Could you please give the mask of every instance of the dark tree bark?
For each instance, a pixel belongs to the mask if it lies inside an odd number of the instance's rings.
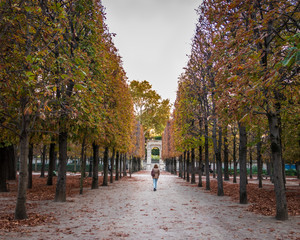
[[[256,144],[257,154],[257,165],[258,177],[257,175],[259,183],[259,188],[262,188],[262,167],[263,163],[262,165],[261,149],[262,142],[260,141]]]
[[[241,123],[239,123],[240,142],[239,147],[239,152],[240,172],[240,203],[243,204],[247,204],[247,171],[246,167],[247,155],[247,138],[246,127]]]
[[[271,152],[270,154],[270,159],[269,157],[266,161],[267,169],[266,173],[267,171],[267,177],[269,177],[269,180],[273,183],[274,183],[273,180],[273,165],[271,161],[272,155],[271,157]]]
[[[127,176],[126,168],[127,164],[126,166],[127,158],[127,154],[125,153],[123,157],[123,176]]]
[[[198,187],[203,187],[202,178],[202,168],[203,164],[202,153],[202,146],[199,146],[199,166],[198,170],[199,172],[199,176]]]
[[[28,183],[27,187],[28,189],[32,189],[32,172],[33,156],[33,146],[32,142],[29,146],[28,161]]]
[[[109,159],[108,158],[109,152],[109,148],[107,147],[105,147],[103,161],[103,181],[102,186],[108,186],[108,163]]]
[[[183,178],[185,181],[186,177],[186,151],[184,151],[183,164]]]
[[[225,181],[229,181],[229,171],[228,166],[229,160],[228,162],[229,157],[228,159],[229,153],[228,145],[227,132],[227,127],[226,127],[224,139],[224,179]]]
[[[212,167],[213,173],[213,178],[216,178],[216,171],[217,173],[216,168],[216,156],[217,155],[213,154],[213,169]]]
[[[84,154],[84,160],[83,158],[84,162],[83,160],[83,166],[82,166],[84,170],[83,175],[84,178],[87,176],[86,171],[87,155],[86,157],[86,148]]]
[[[28,218],[27,217],[26,204],[26,195],[28,180],[28,168],[27,163],[29,148],[29,137],[28,132],[29,120],[29,116],[25,114],[26,115],[22,115],[22,127],[20,137],[20,164],[19,169],[18,188],[17,199],[15,211],[15,219],[19,220]]]
[[[81,149],[81,169],[80,186],[80,192],[78,193],[83,194],[83,183],[85,175],[85,161],[86,163],[85,154],[85,146],[86,136],[84,136],[83,139]]]
[[[172,169],[172,174],[176,174],[175,158],[173,156],[171,159],[170,157],[170,162]]]
[[[169,158],[165,160],[167,160],[167,171],[171,173],[172,173],[172,165],[170,163],[170,159]]]
[[[0,148],[0,192],[8,192],[7,184],[6,179],[7,181],[7,173],[9,157],[8,156],[8,147],[3,147],[5,146],[1,147]]]
[[[139,171],[139,164],[140,158],[136,157],[131,156],[133,157],[131,157],[132,161],[132,173]]]
[[[93,167],[93,157],[90,157],[89,160],[89,172],[88,177],[92,177]]]
[[[253,162],[252,155],[252,149],[250,146],[249,151],[249,163],[250,167],[249,176],[250,179],[253,179],[253,175],[251,174],[253,174],[252,169]]]
[[[223,185],[222,167],[221,153],[222,143],[222,130],[220,126],[219,131],[218,148],[216,155],[217,165],[218,177],[217,175],[218,186],[218,190],[217,195],[220,196],[224,196]]]
[[[183,168],[182,163],[182,155],[180,155],[179,158],[179,175],[178,176],[182,178],[183,174],[182,173],[182,166]]]
[[[188,149],[187,153],[186,166],[187,171],[186,169],[186,181],[189,182],[190,180],[190,152]]]
[[[298,161],[298,163],[297,161],[295,165],[296,165],[297,178],[300,179],[300,161]]]
[[[173,158],[174,168],[174,174],[177,175],[177,162],[176,157]]]
[[[129,164],[128,162],[129,166],[129,175],[131,179],[132,171],[132,156],[129,156]]]
[[[279,123],[279,118],[278,114],[274,113],[268,113],[267,115],[269,124],[271,143],[271,149],[272,157],[274,172],[274,184],[276,200],[276,219],[279,220],[287,220],[288,218],[288,213],[286,196],[284,183],[283,178],[282,169],[281,146]]]
[[[15,146],[13,145],[11,145],[7,147],[8,156],[7,163],[7,180],[16,180],[16,175],[17,171],[16,166]]]
[[[138,161],[137,157],[131,156],[131,169],[132,173],[137,171],[137,165],[138,165],[137,161]]]
[[[119,179],[123,178],[122,177],[122,166],[124,155],[124,153],[122,153],[120,154],[119,167]]]
[[[61,131],[60,129],[59,136],[59,159],[58,174],[56,188],[56,192],[54,201],[57,202],[65,202],[66,200],[66,175],[67,155],[67,145],[68,133],[65,131]]]
[[[115,177],[115,181],[118,181],[119,179],[119,155],[120,157],[119,151],[117,151],[116,156],[116,165],[115,163],[116,168],[115,173],[116,171]]]
[[[115,162],[114,164],[115,159],[114,161],[115,155],[115,148],[113,148],[113,150],[111,159],[111,163],[110,178],[110,183],[113,183],[114,167]]]
[[[191,182],[192,184],[196,183],[195,176],[195,150],[193,147],[191,150]]]
[[[93,146],[93,168],[92,185],[92,189],[98,189],[99,185],[98,180],[98,175],[99,159],[99,145],[97,145],[94,141]]]
[[[234,167],[233,178],[233,183],[237,183],[236,177],[237,175],[237,166],[236,151],[236,131],[234,130],[232,131],[233,137],[233,163]]]
[[[137,158],[138,164],[137,172],[138,170],[139,172],[142,168],[141,167],[141,161],[142,161],[140,157]]]
[[[206,190],[210,190],[210,180],[209,163],[209,150],[208,133],[208,121],[206,117],[205,118],[205,149],[205,167],[206,183]]]
[[[54,141],[54,138],[51,139],[52,142],[50,143],[49,154],[49,165],[48,170],[47,185],[53,185],[53,172],[55,169],[55,147],[56,145]]]
[[[40,177],[43,178],[45,177],[45,168],[46,154],[47,147],[45,144],[43,147],[42,158],[41,173]]]

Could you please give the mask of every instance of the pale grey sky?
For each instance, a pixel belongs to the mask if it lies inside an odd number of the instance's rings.
[[[102,0],[102,3],[106,9],[106,22],[111,32],[118,34],[114,38],[115,45],[118,49],[123,61],[123,66],[127,74],[129,81],[136,80],[141,81],[146,80],[152,84],[152,88],[164,99],[168,98],[173,104],[176,96],[178,76],[179,77],[187,63],[188,59],[186,55],[190,53],[192,39],[194,35],[197,18],[196,10],[200,4],[202,0]]]

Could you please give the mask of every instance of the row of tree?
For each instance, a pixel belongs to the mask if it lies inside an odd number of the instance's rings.
[[[81,159],[84,166],[87,146],[92,146],[93,158],[93,179],[92,188],[98,188],[98,177],[99,147],[103,149],[104,180],[102,185],[107,185],[107,175],[109,151],[112,150],[111,159],[125,153],[139,159],[144,155],[144,150],[139,144],[144,145],[143,132],[141,127],[134,117],[133,103],[126,77],[119,54],[112,41],[113,34],[110,33],[105,23],[105,13],[100,1],[96,0],[58,0],[54,1],[34,0],[26,1],[13,0],[0,2],[0,38],[6,41],[1,41],[0,104],[1,147],[5,149],[12,144],[19,144],[18,150],[19,166],[18,193],[15,211],[15,219],[27,219],[26,204],[26,190],[28,186],[28,165],[31,172],[33,150],[34,144],[50,145],[49,152],[50,170],[48,175],[51,179],[55,156],[55,150],[57,145],[59,159],[55,201],[60,202],[66,201],[66,166],[71,143],[77,146],[81,145]],[[7,151],[1,157],[1,173],[5,174],[4,164],[9,157],[3,157]],[[6,177],[0,177],[1,186],[5,186]],[[82,172],[86,167],[82,166]]]
[[[299,47],[299,2],[291,0],[243,1],[204,0],[198,10],[199,17],[188,63],[184,72],[180,77],[171,128],[166,130],[164,138],[172,138],[168,146],[176,146],[169,149],[164,149],[163,155],[165,159],[171,159],[177,156],[184,160],[194,168],[195,148],[199,154],[200,167],[202,163],[202,152],[204,156],[206,179],[206,189],[210,189],[209,180],[210,150],[217,164],[218,182],[218,195],[223,195],[222,161],[224,165],[224,179],[228,181],[228,159],[231,153],[234,164],[234,171],[236,176],[236,163],[238,158],[240,175],[240,203],[247,203],[247,155],[252,160],[253,147],[256,147],[256,155],[259,177],[261,181],[263,143],[267,143],[271,146],[265,152],[269,152],[276,198],[276,218],[282,220],[288,219],[288,214],[285,187],[284,162],[295,163],[299,158],[300,149],[299,140],[299,58],[300,54]],[[233,141],[231,152],[228,146],[228,139]],[[239,140],[239,152],[237,157],[236,144]],[[191,168],[186,166],[187,170]]]

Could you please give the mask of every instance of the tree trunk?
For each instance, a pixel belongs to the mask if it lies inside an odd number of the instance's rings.
[[[86,148],[85,151],[84,155],[83,168],[84,170],[83,175],[84,179],[87,175],[86,174],[86,165],[87,159],[86,152]]]
[[[65,202],[66,200],[66,175],[67,155],[67,145],[68,133],[65,131],[60,131],[59,134],[59,161],[58,172],[56,188],[56,192],[54,201],[57,202]]]
[[[140,161],[141,161],[139,157],[135,157],[134,160],[135,158],[135,167],[133,168],[134,172],[140,171]]]
[[[119,167],[119,179],[123,178],[122,177],[122,166],[124,155],[124,153],[122,153],[120,154]]]
[[[132,156],[129,156],[129,171],[130,177],[131,179],[132,171]]]
[[[99,145],[96,145],[95,141],[93,144],[93,168],[92,185],[92,189],[98,189],[99,184],[98,181],[98,175],[99,159]]]
[[[226,129],[224,139],[224,181],[229,181],[229,171],[228,167],[229,159],[228,161],[229,157],[228,159],[229,153],[228,147],[227,130],[227,126]]]
[[[142,168],[141,167],[141,161],[142,161],[140,157],[138,159],[138,170],[139,172]]]
[[[183,178],[185,181],[186,177],[186,151],[184,151],[183,164]]]
[[[237,166],[236,151],[236,135],[237,134],[233,133],[233,160],[234,168],[233,179],[233,183],[237,183],[236,177],[237,175]]]
[[[202,178],[202,167],[203,163],[202,154],[202,146],[199,146],[199,166],[198,170],[199,172],[199,176],[198,187],[203,187]]]
[[[177,162],[176,157],[173,158],[174,168],[174,174],[177,175]]]
[[[195,150],[193,147],[191,150],[191,182],[192,184],[196,183],[195,176]]]
[[[297,178],[300,179],[300,161],[297,161],[295,165],[296,165]]]
[[[88,177],[92,177],[93,169],[93,157],[90,157],[89,160],[89,172]]]
[[[27,162],[29,150],[29,138],[28,134],[29,116],[25,115],[23,118],[22,123],[22,127],[20,139],[20,162],[19,169],[18,188],[17,199],[16,203],[15,214],[15,219],[20,220],[25,219],[27,218],[26,205],[26,193],[28,181],[28,169]]]
[[[16,180],[16,161],[15,150],[15,146],[13,145],[11,145],[7,147],[7,151],[8,153],[7,158],[8,156],[7,163],[7,180]]]
[[[127,159],[127,155],[125,152],[123,159],[123,176],[127,176],[126,168],[127,164],[126,166]]]
[[[249,151],[249,163],[250,167],[249,178],[252,179],[253,178],[252,173],[253,175],[252,168],[253,161],[252,156],[252,149],[250,146]]]
[[[222,167],[221,153],[222,143],[222,131],[220,126],[219,131],[219,140],[218,147],[216,155],[217,167],[218,174],[217,176],[218,186],[218,190],[217,195],[220,196],[224,196],[223,185]]]
[[[110,178],[110,183],[113,183],[114,167],[114,163],[115,165],[114,161],[115,155],[115,148],[113,148],[113,150],[111,159],[111,163]]]
[[[272,160],[272,153],[270,153],[270,160],[269,158],[270,164],[270,180],[274,185],[274,165],[273,167],[274,164]]]
[[[83,185],[85,174],[85,163],[86,159],[85,158],[85,144],[86,136],[84,136],[83,139],[81,149],[81,169],[80,186],[80,194],[83,194]]]
[[[187,153],[186,166],[187,171],[185,172],[187,172],[186,175],[187,173],[186,180],[188,183],[190,180],[190,152],[188,149]]]
[[[115,181],[118,181],[119,179],[119,155],[120,157],[119,151],[117,151],[116,156],[116,165],[115,163],[116,168],[115,173],[116,171],[115,176]]]
[[[271,177],[272,172],[271,167],[270,159],[268,159],[266,163],[267,167],[267,175]]]
[[[40,177],[43,178],[45,177],[45,168],[46,154],[46,147],[48,146],[44,145],[43,147],[42,158],[41,173]]]
[[[206,117],[205,120],[205,167],[206,183],[206,190],[210,190],[210,180],[209,163],[209,150],[208,133],[208,121]]]
[[[49,154],[49,165],[48,170],[47,185],[53,185],[53,172],[55,169],[55,145],[56,145],[54,141],[54,138],[51,139],[52,142],[50,143]]]
[[[256,144],[257,154],[257,170],[258,175],[257,175],[259,183],[259,188],[262,188],[262,163],[261,152],[261,148],[262,142],[260,141]]]
[[[282,171],[282,167],[281,148],[280,139],[279,118],[277,114],[273,113],[268,113],[267,115],[269,124],[271,143],[271,149],[272,157],[274,172],[274,184],[276,200],[276,219],[279,220],[287,220],[288,218],[288,213],[286,197]]]
[[[29,146],[28,161],[28,183],[27,187],[28,189],[32,189],[32,173],[33,157],[33,144],[30,144]]]
[[[108,147],[105,147],[103,161],[103,181],[102,186],[108,186],[108,164],[109,158],[108,160],[109,151]]]
[[[217,164],[217,175],[218,189],[218,193],[217,191],[218,196],[222,196],[223,192],[222,171],[221,153],[220,149],[221,151],[222,138],[220,139],[222,136],[221,130],[219,130],[219,142],[217,142],[217,121],[215,113],[214,101],[213,103],[213,123],[212,136],[214,152],[215,157]]]
[[[0,148],[0,192],[8,192],[7,184],[6,179],[7,181],[7,177],[8,161],[9,161],[8,154],[8,147],[3,147],[5,146],[1,147]]]
[[[180,155],[179,158],[179,172],[178,176],[182,178],[182,155]]]
[[[216,156],[217,155],[213,154],[213,166],[212,171],[213,169],[213,178],[216,178],[216,173],[215,175],[216,171]]]
[[[132,156],[130,157],[131,161],[131,167],[130,170],[131,168],[131,173],[132,173],[136,172],[137,166],[137,157]]]
[[[243,204],[247,204],[247,171],[246,167],[247,155],[247,138],[246,127],[241,123],[239,123],[240,142],[239,147],[239,152],[240,172],[240,203]]]

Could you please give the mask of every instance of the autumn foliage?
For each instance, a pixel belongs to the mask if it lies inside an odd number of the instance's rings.
[[[113,36],[105,23],[105,13],[100,1],[79,0],[75,1],[1,1],[0,6],[1,19],[0,28],[1,39],[5,39],[1,45],[0,104],[1,147],[20,144],[18,149],[20,158],[19,173],[19,186],[15,215],[16,219],[27,219],[26,208],[26,193],[28,178],[30,187],[32,173],[27,168],[27,160],[29,152],[29,146],[36,147],[42,145],[54,144],[52,150],[58,153],[59,162],[58,177],[56,188],[55,201],[62,202],[66,201],[66,166],[71,146],[74,153],[82,145],[80,157],[82,162],[86,161],[86,154],[91,155],[91,145],[95,144],[95,148],[108,149],[125,154],[130,151],[135,143],[131,137],[135,127],[132,98],[129,91],[126,74],[123,68],[121,58],[112,40]],[[96,155],[95,162],[99,161]],[[5,181],[5,177],[0,180]]]
[[[224,194],[223,187],[223,173],[225,181],[229,180],[229,161],[234,160],[234,178],[236,182],[237,168],[238,163],[240,174],[240,203],[247,203],[247,174],[246,163],[250,163],[250,174],[252,178],[252,164],[256,160],[258,168],[258,175],[261,184],[263,163],[268,166],[267,174],[271,176],[275,188],[276,204],[276,211],[275,215],[277,219],[284,220],[288,218],[288,205],[286,200],[285,185],[284,164],[289,163],[299,165],[299,148],[297,124],[289,124],[299,122],[299,86],[298,82],[299,60],[299,27],[296,23],[299,19],[299,3],[293,0],[277,1],[272,0],[264,1],[241,1],[205,0],[199,7],[197,11],[199,18],[197,23],[190,56],[184,71],[179,78],[177,95],[173,117],[174,126],[171,132],[166,128],[165,142],[171,138],[175,139],[173,149],[164,151],[171,157],[173,151],[180,151],[182,156],[187,156],[196,149],[199,165],[205,162],[206,188],[210,190],[208,168],[211,163],[218,178],[218,195]],[[189,164],[192,159],[178,158],[180,163]],[[237,144],[240,150],[237,155]],[[185,170],[180,167],[180,171]]]

